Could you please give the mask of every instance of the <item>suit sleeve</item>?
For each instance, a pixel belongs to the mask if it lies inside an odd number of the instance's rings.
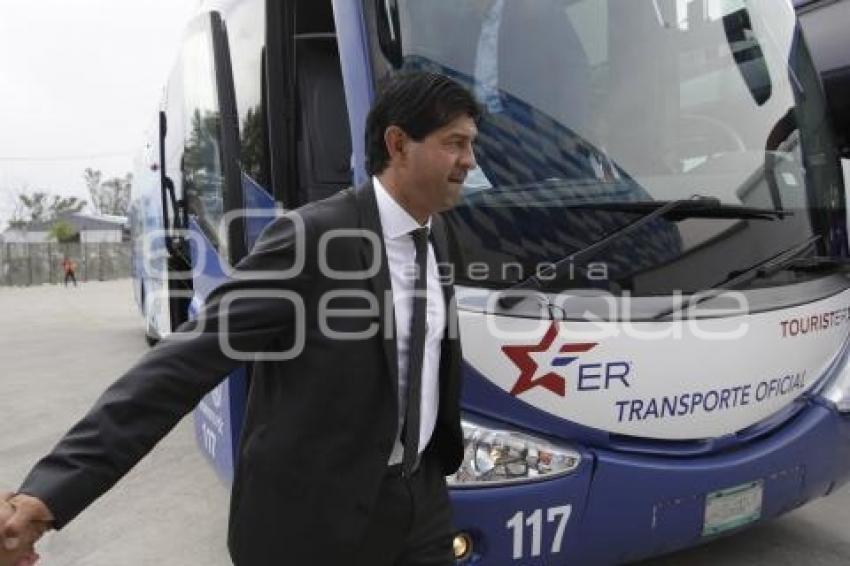
[[[296,320],[292,301],[280,299],[281,292],[303,295],[309,287],[310,276],[305,269],[294,269],[302,259],[304,245],[298,245],[298,238],[306,238],[302,223],[283,216],[275,221],[263,232],[251,253],[237,267],[237,276],[211,293],[197,318],[184,324],[173,334],[162,341],[102,394],[92,408],[28,474],[19,491],[42,499],[55,516],[55,528],[61,528],[112,486],[140,460],[212,389],[232,370],[243,362],[228,354],[229,348],[242,353],[263,351],[273,339],[291,331]]]

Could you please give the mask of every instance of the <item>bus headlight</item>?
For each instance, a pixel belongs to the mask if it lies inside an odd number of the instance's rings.
[[[476,487],[501,483],[524,482],[547,479],[575,471],[581,460],[580,454],[575,450],[566,446],[559,446],[537,437],[515,431],[491,428],[464,418],[462,422],[464,442],[464,458],[459,470],[453,475],[446,478],[450,487]]]

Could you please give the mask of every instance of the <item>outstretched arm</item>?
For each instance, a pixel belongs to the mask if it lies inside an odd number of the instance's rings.
[[[310,278],[303,270],[285,279],[277,274],[295,264],[296,239],[305,237],[295,229],[297,224],[283,218],[276,221],[264,232],[253,252],[238,267],[241,273],[252,272],[253,276],[236,278],[215,290],[196,319],[185,324],[146,355],[102,394],[88,414],[71,429],[51,452],[36,465],[26,478],[18,492],[37,499],[50,514],[55,528],[61,528],[118,481],[214,387],[231,371],[245,360],[231,358],[225,345],[241,352],[261,352],[275,338],[291,330],[294,320],[293,303],[270,297],[233,298],[243,292],[290,291],[304,293]],[[4,524],[0,521],[0,540],[3,536]]]

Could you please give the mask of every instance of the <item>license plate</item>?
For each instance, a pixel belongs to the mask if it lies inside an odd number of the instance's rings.
[[[753,482],[709,493],[706,497],[703,532],[703,536],[709,536],[747,524],[757,520],[761,516],[763,493],[763,482],[759,480]]]

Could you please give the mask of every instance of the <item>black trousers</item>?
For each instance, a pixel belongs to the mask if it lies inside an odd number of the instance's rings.
[[[354,564],[358,566],[451,566],[455,563],[452,548],[454,529],[452,521],[452,510],[445,480],[438,459],[426,450],[418,470],[408,479],[393,471],[389,471],[383,480],[375,509]]]
[[[64,281],[64,285],[67,286],[69,280],[73,280],[74,286],[77,286],[77,281],[74,272],[66,272]]]

